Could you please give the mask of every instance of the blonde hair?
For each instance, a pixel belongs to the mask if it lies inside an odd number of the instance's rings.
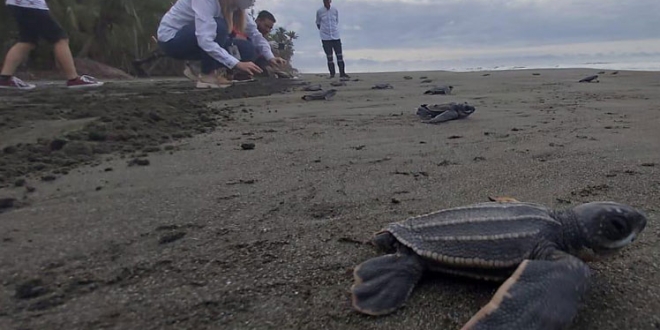
[[[235,0],[218,0],[221,8],[222,15],[226,21],[229,32],[231,33],[234,29],[241,33],[245,33],[246,20],[246,16],[245,11],[237,8],[235,4]]]

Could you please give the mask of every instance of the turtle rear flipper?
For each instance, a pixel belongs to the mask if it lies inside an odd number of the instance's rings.
[[[432,124],[437,123],[441,123],[459,118],[459,116],[458,112],[452,109],[444,112],[434,117],[429,120],[425,121],[425,123],[430,123]]]
[[[477,312],[460,330],[478,330],[541,329],[556,330],[563,329],[570,324],[577,312],[579,302],[586,290],[589,273],[589,269],[587,265],[577,258],[563,254],[556,254],[554,260],[524,260],[511,277],[501,285],[489,303]]]
[[[405,303],[416,285],[422,276],[424,268],[423,263],[418,256],[411,254],[396,253],[382,256],[368,260],[357,266],[354,271],[355,284],[351,287],[353,308],[361,312],[370,315],[382,315],[392,313]]]

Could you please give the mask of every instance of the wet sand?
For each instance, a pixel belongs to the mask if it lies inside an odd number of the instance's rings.
[[[34,94],[0,93],[0,145],[2,184],[0,198],[13,198],[13,206],[0,209],[0,329],[458,329],[492,296],[498,285],[444,276],[425,276],[404,308],[386,317],[366,317],[351,310],[349,293],[354,265],[379,254],[363,242],[387,223],[443,208],[484,201],[490,196],[507,196],[560,208],[597,200],[612,200],[633,205],[647,212],[651,221],[637,242],[609,261],[592,263],[593,283],[572,329],[660,329],[660,241],[657,218],[660,207],[660,102],[658,72],[606,71],[595,84],[577,81],[600,70],[565,69],[458,73],[436,72],[357,74],[328,101],[303,101],[301,87],[267,83],[225,91],[195,91],[188,82],[173,80],[108,85],[104,91],[76,94],[49,87]],[[469,118],[433,125],[421,123],[414,110],[422,103],[467,102],[478,109]],[[423,95],[424,91],[437,84],[454,86],[452,95]],[[315,75],[303,75],[304,80],[330,89],[330,80]],[[394,89],[372,90],[376,83],[390,83]]]

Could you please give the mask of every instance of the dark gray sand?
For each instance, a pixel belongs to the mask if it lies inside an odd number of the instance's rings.
[[[651,221],[637,242],[609,261],[592,263],[594,275],[591,288],[572,329],[660,329],[660,229],[657,218],[660,207],[660,97],[657,73],[627,72],[604,76],[599,84],[581,84],[576,81],[595,70],[535,70],[540,76],[521,71],[459,73],[437,72],[415,73],[439,81],[449,81],[461,92],[443,97],[443,102],[468,102],[478,108],[468,119],[431,126],[420,122],[414,111],[418,105],[435,102],[415,80],[404,80],[401,73],[359,75],[361,80],[329,101],[304,102],[303,91],[261,97],[217,101],[208,108],[196,101],[203,93],[181,87],[151,85],[152,92],[174,101],[157,107],[186,114],[234,109],[215,129],[142,145],[124,152],[122,147],[66,167],[67,175],[50,166],[7,178],[0,198],[15,198],[13,205],[0,211],[0,329],[397,329],[458,329],[491,297],[498,285],[447,277],[426,277],[416,289],[404,309],[385,317],[367,317],[352,311],[348,291],[352,283],[352,267],[378,253],[360,242],[389,222],[443,208],[484,201],[490,196],[506,196],[562,208],[589,201],[610,200],[627,203],[646,211]],[[34,137],[40,133],[21,123],[22,133],[0,126],[2,143]],[[68,95],[43,93],[29,105],[36,113]],[[79,130],[88,116],[65,118],[61,126]],[[376,82],[396,83],[397,90],[375,91],[370,89]],[[0,94],[1,114],[13,111],[8,94]],[[309,75],[305,78],[329,88],[327,80]],[[130,94],[124,101],[127,107],[142,97]],[[145,104],[135,107],[135,112],[150,113]],[[56,179],[42,181],[49,174]]]

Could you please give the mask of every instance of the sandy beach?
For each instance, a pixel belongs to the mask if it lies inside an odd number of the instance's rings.
[[[660,329],[660,227],[657,222],[660,204],[660,73],[587,69],[548,69],[480,72],[413,72],[354,74],[346,86],[332,87],[324,76],[306,74],[298,81],[271,81],[216,91],[198,91],[186,80],[111,82],[101,91],[70,92],[48,85],[33,94],[0,92],[0,198],[8,201],[0,210],[0,329],[355,329],[402,330],[459,329],[493,295],[498,285],[438,275],[425,277],[402,310],[385,317],[367,317],[351,309],[349,292],[354,266],[380,253],[362,242],[390,222],[444,208],[486,201],[489,196],[506,196],[563,209],[587,201],[610,200],[632,205],[648,213],[649,223],[639,240],[609,261],[592,263],[592,286],[571,329],[628,330]],[[434,125],[421,122],[414,112],[420,104],[467,102],[477,111],[467,118]],[[332,100],[303,101],[302,82],[338,89]],[[424,95],[424,91],[436,85],[453,85],[451,95]],[[581,78],[599,73],[598,83],[577,83]],[[389,82],[394,89],[373,90],[372,85]]]

